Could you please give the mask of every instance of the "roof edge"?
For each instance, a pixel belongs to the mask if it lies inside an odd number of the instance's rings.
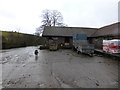
[[[48,27],[61,28],[75,28],[88,29],[96,29],[96,30],[100,28],[96,28],[84,27],[66,27],[54,26],[46,26],[44,27]]]

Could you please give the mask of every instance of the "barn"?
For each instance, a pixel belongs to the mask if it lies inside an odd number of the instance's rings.
[[[57,43],[60,49],[61,47],[60,45],[62,44],[63,46],[62,48],[71,48],[73,44],[72,36],[75,34],[86,34],[87,36],[88,41],[93,44],[94,44],[96,49],[102,49],[102,41],[105,40],[117,39],[119,38],[120,40],[120,32],[119,28],[120,22],[116,23],[106,26],[99,28],[93,28],[77,27],[50,27],[48,26],[44,28],[43,34],[42,36],[46,38],[46,45],[48,45],[50,39],[58,40],[57,41]]]
[[[93,34],[95,33],[93,32],[95,32],[99,29],[94,28],[90,28],[76,27],[50,27],[48,26],[44,28],[43,35],[41,36],[46,37],[46,45],[48,45],[50,39],[56,40],[59,48],[67,48],[71,48],[73,44],[73,42],[72,38],[74,34],[86,34],[88,38],[89,37]],[[62,47],[61,46],[62,44]]]
[[[100,49],[102,49],[102,44],[103,40],[107,40],[116,39],[120,39],[120,32],[119,28],[120,22],[119,23],[115,23],[107,26],[105,26],[101,28],[98,28],[100,29],[95,32],[94,31],[94,35],[93,33],[90,38],[89,37],[90,42],[94,44],[95,46],[95,48]]]

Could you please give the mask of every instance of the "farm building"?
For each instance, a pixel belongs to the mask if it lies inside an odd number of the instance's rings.
[[[103,40],[104,40],[118,39],[119,38],[120,40],[120,32],[119,28],[120,22],[119,23],[115,23],[111,25],[106,26],[101,28],[93,34],[91,35],[90,40],[95,46],[95,48],[102,49],[102,44]]]
[[[95,46],[95,48],[102,49],[102,42],[103,40],[107,40],[116,38],[120,38],[120,31],[118,29],[120,23],[114,23],[116,24],[109,25],[98,29],[96,28],[90,28],[74,27],[50,27],[48,26],[44,28],[43,34],[42,36],[47,38],[46,43],[48,45],[50,39],[56,40],[59,47],[59,49],[61,44],[62,44],[64,48],[71,48],[73,44],[72,36],[75,34],[86,34],[88,38],[88,40],[89,42],[94,44]]]
[[[73,44],[72,36],[75,34],[86,34],[87,36],[88,37],[89,37],[96,31],[98,30],[95,28],[86,28],[72,27],[45,27],[43,33],[43,35],[42,36],[47,38],[46,44],[48,45],[49,41],[49,40],[53,39],[57,41],[58,47],[60,48],[62,44],[62,48],[71,48]]]

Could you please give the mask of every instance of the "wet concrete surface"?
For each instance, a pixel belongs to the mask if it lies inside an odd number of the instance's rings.
[[[118,86],[118,61],[96,55],[97,56],[90,57],[86,55],[77,54],[77,53],[71,50],[59,50],[57,51],[41,50],[38,49],[39,52],[37,57],[34,55],[34,51],[39,47],[26,47],[24,48],[20,48],[5,50],[0,51],[1,55],[2,53],[2,59],[1,57],[0,62],[2,66],[2,87],[5,88],[117,88]]]

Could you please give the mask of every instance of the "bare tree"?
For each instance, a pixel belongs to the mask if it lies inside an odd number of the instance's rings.
[[[61,26],[63,23],[63,18],[62,14],[58,11],[57,10],[53,10],[52,13],[52,25],[55,26]]]
[[[66,27],[67,25],[63,23],[63,17],[61,13],[59,11],[55,10],[46,10],[48,9],[42,11],[42,13],[41,18],[42,16],[42,25],[40,27],[36,28],[36,32],[37,36],[39,32],[39,35],[43,32],[44,26],[62,26]]]
[[[63,26],[64,25],[63,21],[63,17],[61,13],[59,11],[55,10],[43,10],[42,15],[43,20],[42,21],[42,25],[45,26]]]
[[[43,19],[42,22],[42,26],[51,26],[52,17],[50,16],[52,15],[51,11],[46,9],[47,10],[44,10],[42,11],[42,15],[41,15]]]
[[[36,29],[35,35],[40,36],[42,36],[40,35],[44,32],[43,31],[44,26],[40,26],[37,28]]]

